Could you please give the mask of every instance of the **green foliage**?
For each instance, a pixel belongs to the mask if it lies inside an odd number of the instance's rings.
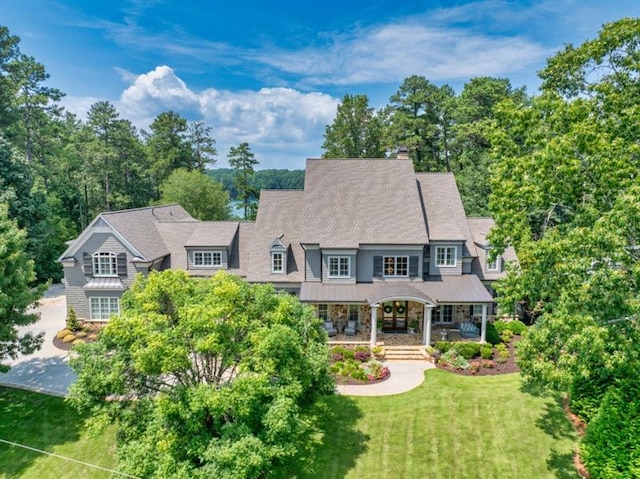
[[[197,171],[189,171],[182,169],[177,169],[160,185],[161,194],[160,203],[178,203],[190,214],[195,218],[204,221],[229,219],[230,215],[229,200],[229,195],[223,188],[221,184],[213,181],[206,175]]]
[[[254,168],[258,163],[248,143],[244,142],[236,147],[231,147],[228,156],[229,163],[235,172],[235,185],[238,199],[242,201],[244,206],[244,220],[255,218],[255,214],[250,214],[253,201],[258,195],[259,191],[251,185],[250,180],[254,175]]]
[[[453,343],[448,341],[436,341],[434,345],[434,348],[442,353],[444,353],[451,349]]]
[[[75,311],[73,307],[70,307],[67,313],[66,322],[66,329],[72,331],[76,331],[80,329],[81,327],[80,321],[78,319]]]
[[[487,322],[486,329],[486,341],[490,344],[497,345],[503,342],[493,322]]]
[[[369,107],[367,95],[352,95],[346,94],[337,108],[337,114],[332,124],[325,127],[324,142],[322,146],[324,158],[384,158],[386,152],[381,143],[382,133],[382,120],[373,108]]]
[[[454,349],[450,349],[442,354],[438,360],[438,364],[454,369],[469,369],[470,365],[467,359],[466,359],[456,351]]]
[[[503,342],[505,343],[509,343],[511,340],[513,336],[513,332],[509,329],[507,328],[500,333],[500,337]]]
[[[29,259],[25,251],[26,235],[24,230],[19,229],[15,221],[8,218],[8,205],[0,203],[0,318],[2,319],[0,329],[0,361],[16,358],[20,354],[29,354],[36,350],[40,347],[44,333],[36,335],[30,333],[20,334],[18,327],[35,323],[39,319],[35,313],[26,311],[43,295],[46,284],[33,289],[29,286],[35,278],[33,260]],[[8,371],[9,367],[0,363],[0,372]]]
[[[467,360],[471,359],[480,355],[481,348],[481,344],[477,342],[463,341],[459,341],[453,343],[451,348],[461,356]]]
[[[326,335],[312,310],[290,295],[276,293],[270,285],[249,285],[238,277],[220,273],[208,280],[190,278],[185,271],[168,271],[138,277],[122,298],[122,314],[108,323],[95,343],[79,345],[71,364],[78,377],[68,398],[78,409],[92,411],[95,424],[114,422],[119,425],[118,456],[120,466],[126,472],[141,477],[288,477],[304,455],[315,434],[313,406],[320,397],[332,393],[334,388],[327,361]],[[109,395],[120,397],[120,401],[107,401]]]
[[[481,346],[480,353],[481,358],[484,359],[488,360],[493,358],[493,348],[490,344],[485,344]]]
[[[625,380],[609,388],[602,399],[598,412],[588,424],[585,437],[581,446],[581,457],[585,465],[593,477],[605,479],[624,478],[634,478],[640,476],[640,421],[640,389],[636,378],[629,380]]]
[[[75,335],[73,334],[68,334],[62,338],[62,341],[65,343],[69,343],[73,342],[77,339]]]
[[[302,189],[304,185],[304,170],[265,169],[255,171],[254,175],[249,180],[250,185],[257,191],[264,189]],[[223,184],[226,191],[228,191],[231,199],[235,200],[239,197],[235,184],[235,173],[233,169],[227,168],[217,168],[212,170],[208,170],[207,173],[213,180]]]

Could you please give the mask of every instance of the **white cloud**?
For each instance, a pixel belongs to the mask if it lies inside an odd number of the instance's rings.
[[[326,94],[314,92],[306,93],[289,88],[264,88],[258,91],[247,90],[235,92],[210,88],[196,93],[167,66],[158,66],[153,71],[135,76],[128,72],[120,71],[124,79],[131,83],[122,93],[120,100],[114,103],[122,117],[130,120],[139,128],[147,130],[149,125],[158,114],[164,111],[173,110],[192,121],[201,120],[213,127],[212,133],[217,142],[219,166],[224,166],[229,148],[247,141],[260,163],[260,168],[302,168],[306,157],[319,155],[325,126],[331,122],[335,116],[338,100]],[[68,102],[68,109],[84,117],[89,106],[98,99],[78,99]]]

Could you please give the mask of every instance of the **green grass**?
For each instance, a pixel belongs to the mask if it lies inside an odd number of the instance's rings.
[[[330,397],[319,406],[325,433],[317,450],[308,456],[306,478],[383,478],[396,479],[429,477],[454,479],[535,478],[578,479],[572,464],[572,451],[578,440],[556,397],[531,395],[521,391],[519,376],[515,374],[483,377],[464,377],[437,370],[428,370],[423,385],[409,393],[384,397]],[[96,438],[90,438],[84,429],[82,420],[62,399],[18,390],[0,388],[0,438],[28,445],[110,468],[116,466],[113,457],[114,432],[110,430]],[[37,478],[107,478],[110,474],[0,443],[0,477]]]
[[[115,440],[113,430],[109,430],[97,437],[91,438],[83,426],[83,420],[72,407],[61,398],[15,389],[0,387],[0,439],[6,440],[108,468],[114,468],[113,445]],[[117,476],[58,458],[31,451],[4,443],[0,443],[0,478],[32,478],[36,479],[57,478],[94,478],[99,479]]]
[[[579,477],[572,466],[572,450],[578,440],[557,398],[550,396],[532,396],[521,391],[518,374],[482,377],[464,377],[437,370],[429,370],[422,386],[406,394],[383,397],[332,397],[326,402],[323,415],[326,431],[312,464],[313,470],[307,477],[330,478],[475,478],[546,478],[571,479]]]

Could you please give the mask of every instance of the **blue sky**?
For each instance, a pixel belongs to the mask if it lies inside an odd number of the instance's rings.
[[[161,112],[171,108],[191,120],[203,120],[212,126],[218,149],[218,166],[225,166],[229,148],[247,140],[263,168],[304,168],[304,158],[320,156],[324,127],[334,118],[338,100],[346,94],[367,94],[373,107],[384,106],[406,77],[417,73],[438,84],[449,83],[458,93],[469,78],[486,75],[509,78],[514,86],[525,86],[531,94],[539,88],[536,72],[544,66],[546,59],[568,43],[578,44],[596,36],[602,24],[627,16],[640,16],[640,4],[637,0],[467,1],[330,0],[316,1],[222,1],[122,0],[100,1],[74,0],[0,0],[0,22],[21,38],[21,50],[44,64],[51,77],[49,83],[67,94],[62,104],[82,118],[93,102],[105,99],[115,104],[122,116],[143,129]]]

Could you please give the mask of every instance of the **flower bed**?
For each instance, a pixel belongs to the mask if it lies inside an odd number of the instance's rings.
[[[335,375],[337,384],[369,384],[385,380],[389,377],[390,373],[389,369],[376,359],[372,359],[371,350],[366,346],[357,346],[353,347],[341,346],[335,346],[330,349],[330,357],[331,371]]]

